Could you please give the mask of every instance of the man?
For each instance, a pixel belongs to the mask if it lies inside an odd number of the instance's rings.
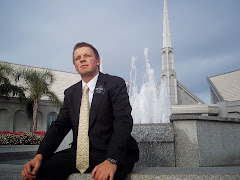
[[[131,115],[131,108],[124,79],[99,72],[100,59],[97,50],[91,45],[83,42],[75,45],[73,53],[73,60],[75,68],[82,78],[81,81],[67,89],[64,93],[65,94],[63,106],[60,110],[58,117],[51,125],[39,147],[37,154],[32,160],[25,164],[22,173],[22,179],[33,179],[37,177],[39,179],[66,179],[70,174],[79,172],[79,168],[76,168],[76,157],[77,159],[77,164],[82,162],[85,157],[79,160],[79,157],[75,156],[79,154],[79,142],[84,139],[82,133],[81,109],[86,105],[82,105],[81,100],[86,99],[90,99],[88,103],[90,108],[87,135],[89,145],[87,147],[89,156],[87,162],[87,170],[82,172],[92,172],[92,177],[96,180],[108,179],[112,180],[119,179],[123,179],[132,169],[139,156],[139,150],[136,142],[130,134],[132,130],[133,122]],[[73,129],[73,142],[71,148],[55,153],[54,152],[70,129]],[[90,91],[85,92],[85,87]],[[82,95],[83,91],[87,95]]]

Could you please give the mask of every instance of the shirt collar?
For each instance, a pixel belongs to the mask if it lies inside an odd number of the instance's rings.
[[[94,91],[97,81],[99,74],[99,72],[94,78],[87,83],[84,83],[86,82],[82,81],[82,90],[84,88],[85,84],[87,84],[88,88],[89,86],[89,91],[92,93],[94,93]]]

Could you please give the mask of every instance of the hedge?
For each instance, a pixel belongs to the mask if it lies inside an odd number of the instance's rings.
[[[45,131],[41,131],[27,132],[22,132],[15,133],[7,131],[3,131],[1,132],[0,133],[0,145],[38,145],[43,140],[44,136],[46,133]]]

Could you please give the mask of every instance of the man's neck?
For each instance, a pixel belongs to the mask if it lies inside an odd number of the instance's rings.
[[[82,79],[86,84],[92,80],[99,72],[99,70],[97,73],[92,76],[81,76]]]

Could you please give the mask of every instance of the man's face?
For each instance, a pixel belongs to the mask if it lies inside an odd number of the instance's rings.
[[[74,51],[74,56],[73,54],[75,64],[75,68],[78,73],[83,77],[89,77],[93,78],[98,72],[99,71],[98,67],[100,64],[100,60],[96,58],[92,49],[88,47],[82,47],[80,48],[79,48]]]

